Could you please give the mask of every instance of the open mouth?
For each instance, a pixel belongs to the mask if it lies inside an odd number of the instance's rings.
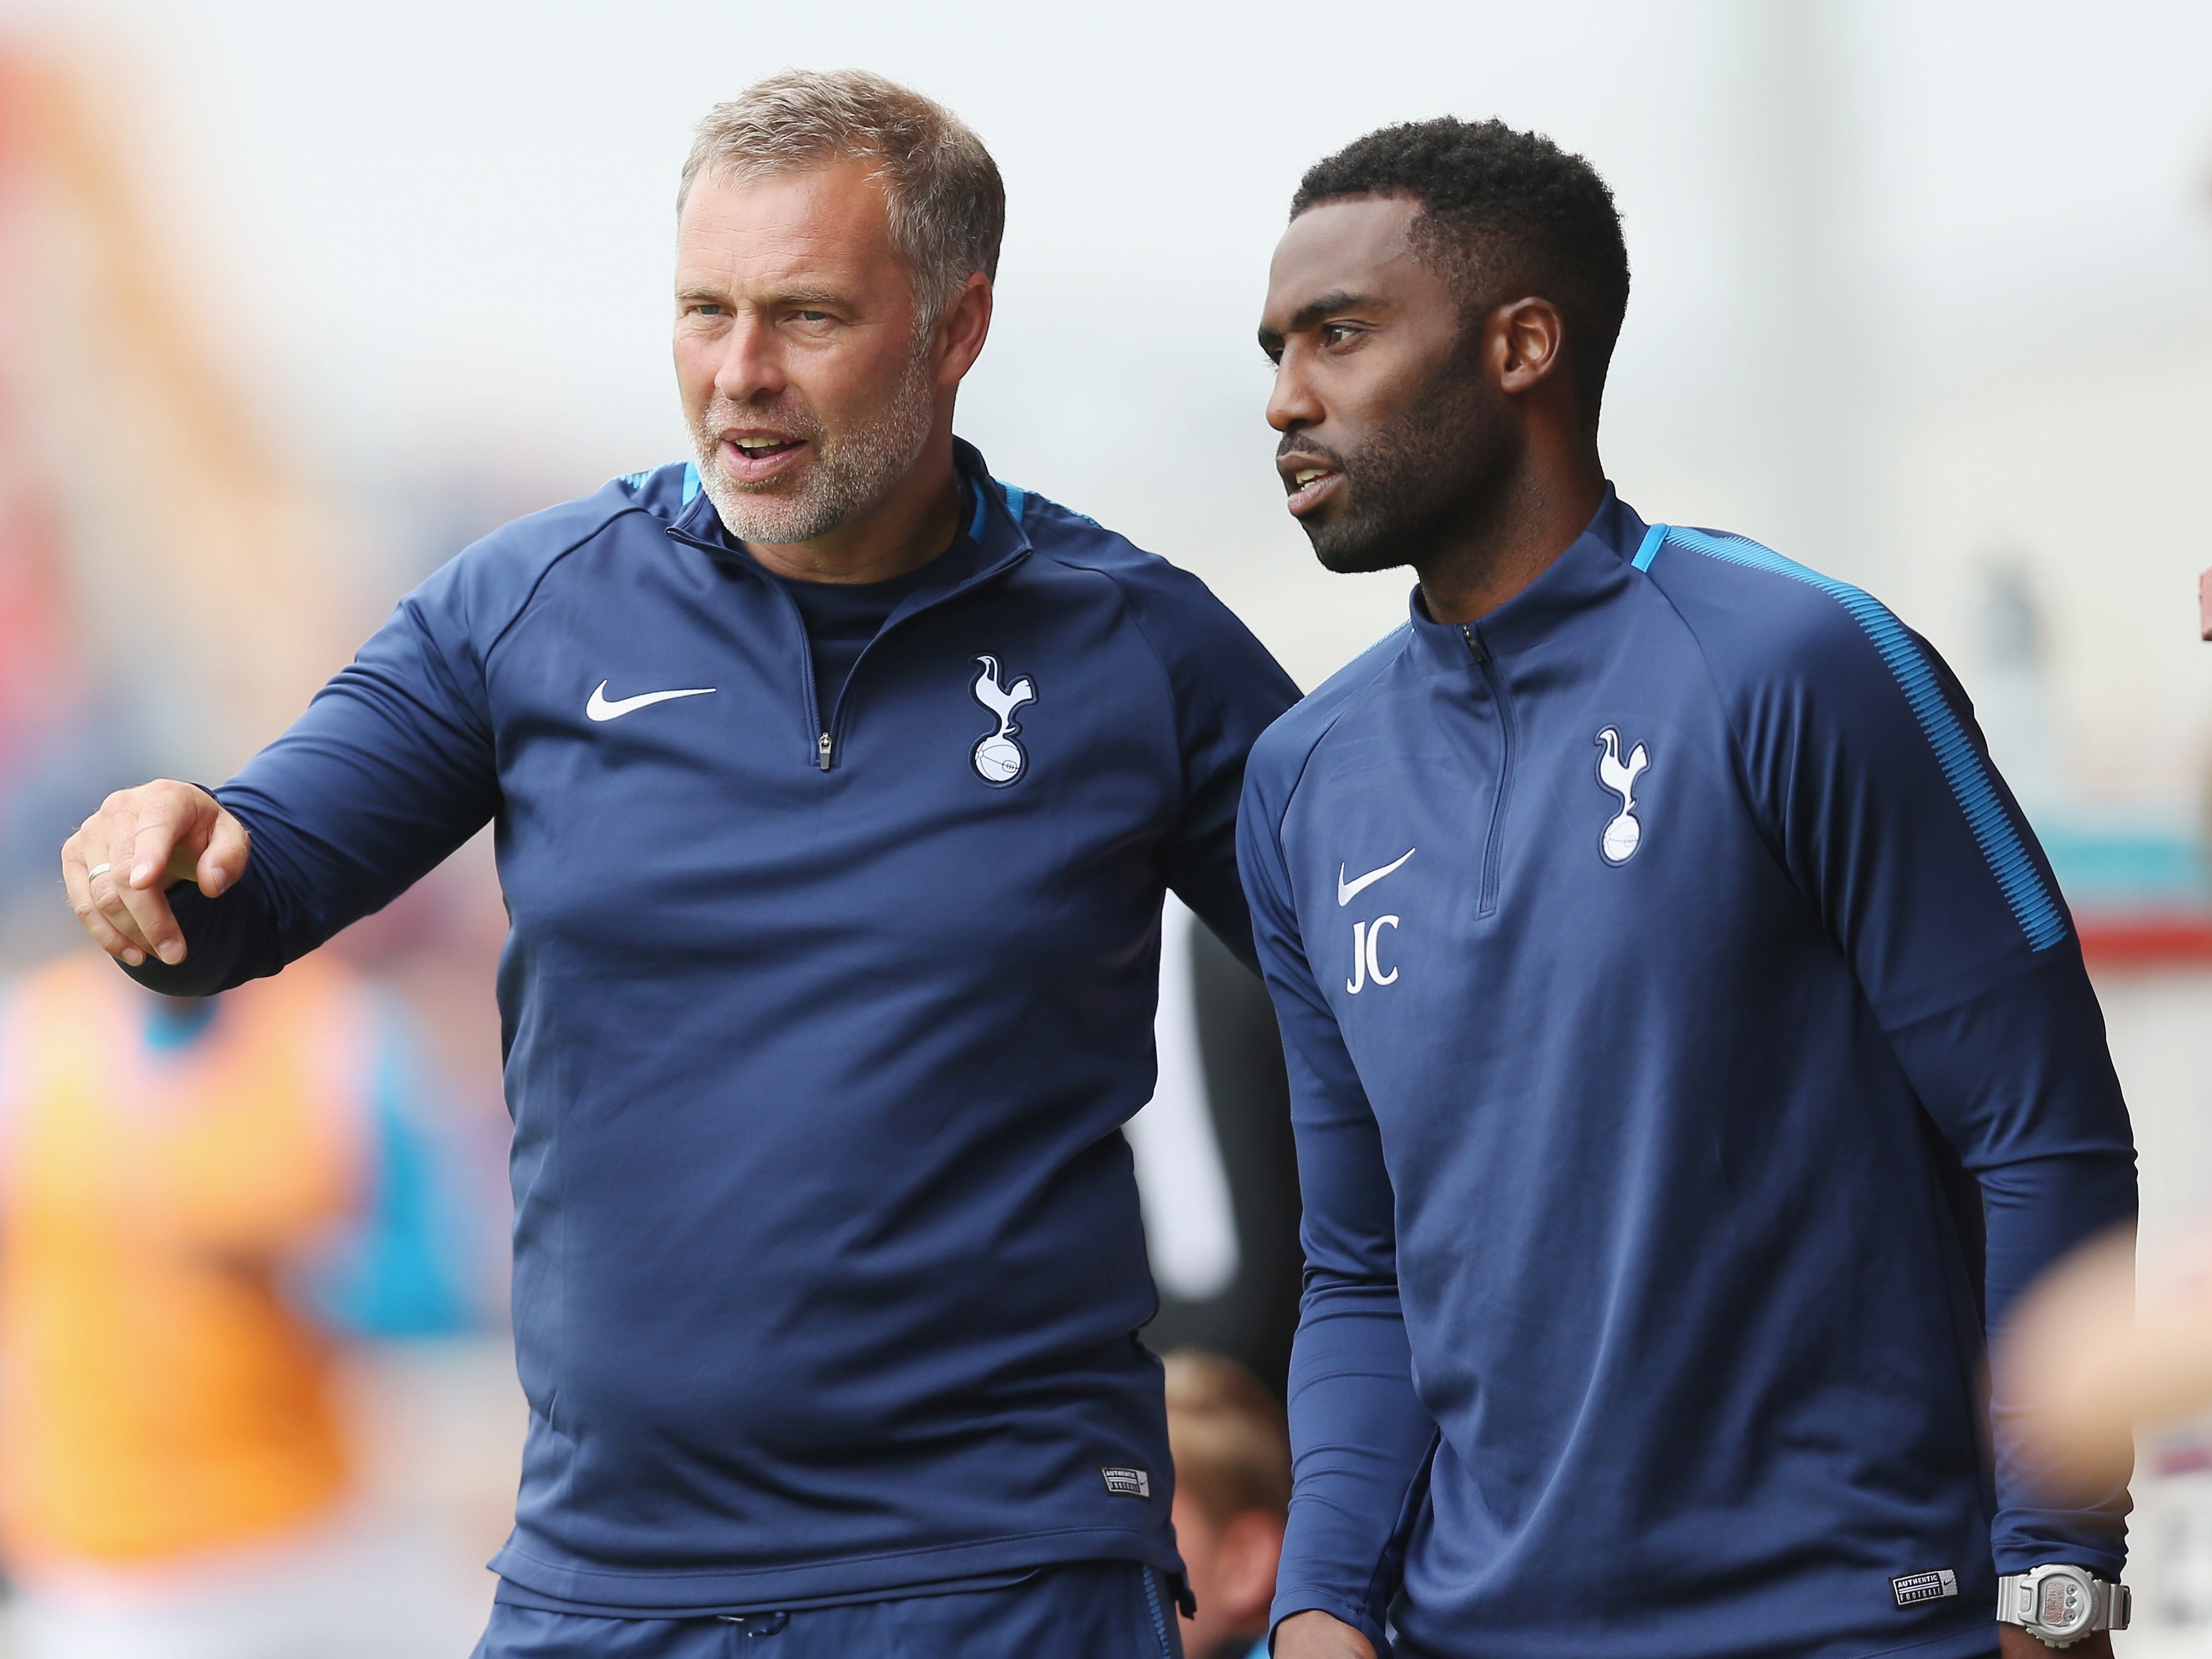
[[[720,447],[723,463],[732,480],[750,485],[763,482],[788,469],[806,446],[806,440],[778,434],[745,433],[724,435]]]
[[[1336,469],[1309,456],[1286,458],[1282,468],[1289,510],[1295,516],[1302,516],[1314,509],[1340,488],[1343,475]]]

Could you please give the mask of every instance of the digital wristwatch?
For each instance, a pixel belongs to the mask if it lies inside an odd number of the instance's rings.
[[[1999,1577],[1997,1621],[2020,1626],[2050,1647],[2065,1648],[2095,1632],[2129,1627],[2132,1594],[2124,1584],[2100,1577],[2085,1567],[2065,1564],[2045,1564],[2024,1573]]]

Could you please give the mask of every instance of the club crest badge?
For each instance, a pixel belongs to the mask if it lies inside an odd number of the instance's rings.
[[[1624,764],[1620,751],[1620,735],[1610,726],[1598,733],[1595,741],[1603,750],[1597,761],[1596,776],[1602,787],[1620,797],[1620,811],[1603,827],[1599,849],[1607,863],[1617,866],[1626,863],[1640,845],[1641,823],[1635,816],[1634,792],[1638,779],[1650,764],[1646,746],[1638,742]]]
[[[1018,781],[1026,769],[1027,755],[1017,739],[1021,728],[1013,717],[1017,710],[1037,698],[1032,679],[1025,675],[1009,687],[1002,684],[1000,667],[994,656],[983,655],[975,659],[983,668],[970,688],[975,700],[996,718],[996,729],[980,738],[971,751],[971,765],[979,779],[994,788],[1006,788]]]

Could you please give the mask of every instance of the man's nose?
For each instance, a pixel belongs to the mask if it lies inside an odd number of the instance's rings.
[[[725,350],[715,375],[714,390],[720,400],[740,404],[773,397],[783,391],[786,381],[775,332],[763,320],[740,315],[725,339]]]
[[[1286,351],[1277,366],[1266,410],[1266,418],[1273,429],[1285,433],[1320,424],[1326,415],[1294,351]]]

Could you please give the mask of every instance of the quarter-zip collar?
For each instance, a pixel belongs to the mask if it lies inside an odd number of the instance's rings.
[[[950,587],[927,589],[902,602],[886,625],[896,623],[915,610],[924,608],[996,578],[1027,558],[1033,549],[1025,528],[1010,508],[1006,488],[992,478],[983,457],[974,446],[955,437],[955,460],[970,509],[960,533],[975,542],[978,551],[972,572]],[[669,523],[670,536],[766,578],[767,574],[738,539],[728,534],[703,488]]]
[[[702,488],[668,527],[668,535],[768,584],[793,623],[799,643],[799,680],[814,769],[826,775],[835,768],[854,684],[882,637],[921,613],[938,607],[1012,570],[1030,557],[1031,544],[1006,488],[992,479],[979,451],[956,438],[956,468],[971,506],[950,552],[966,552],[969,574],[949,585],[927,587],[905,597],[884,621],[875,640],[862,647],[830,706],[823,707],[816,682],[803,618],[793,596],[723,525]]]
[[[1435,669],[1462,675],[1469,666],[1471,645],[1492,659],[1507,657],[1543,640],[1568,619],[1613,596],[1632,577],[1630,564],[1648,527],[1607,483],[1602,501],[1589,524],[1536,580],[1495,611],[1468,625],[1438,624],[1427,615],[1418,584],[1408,599],[1414,647]]]

